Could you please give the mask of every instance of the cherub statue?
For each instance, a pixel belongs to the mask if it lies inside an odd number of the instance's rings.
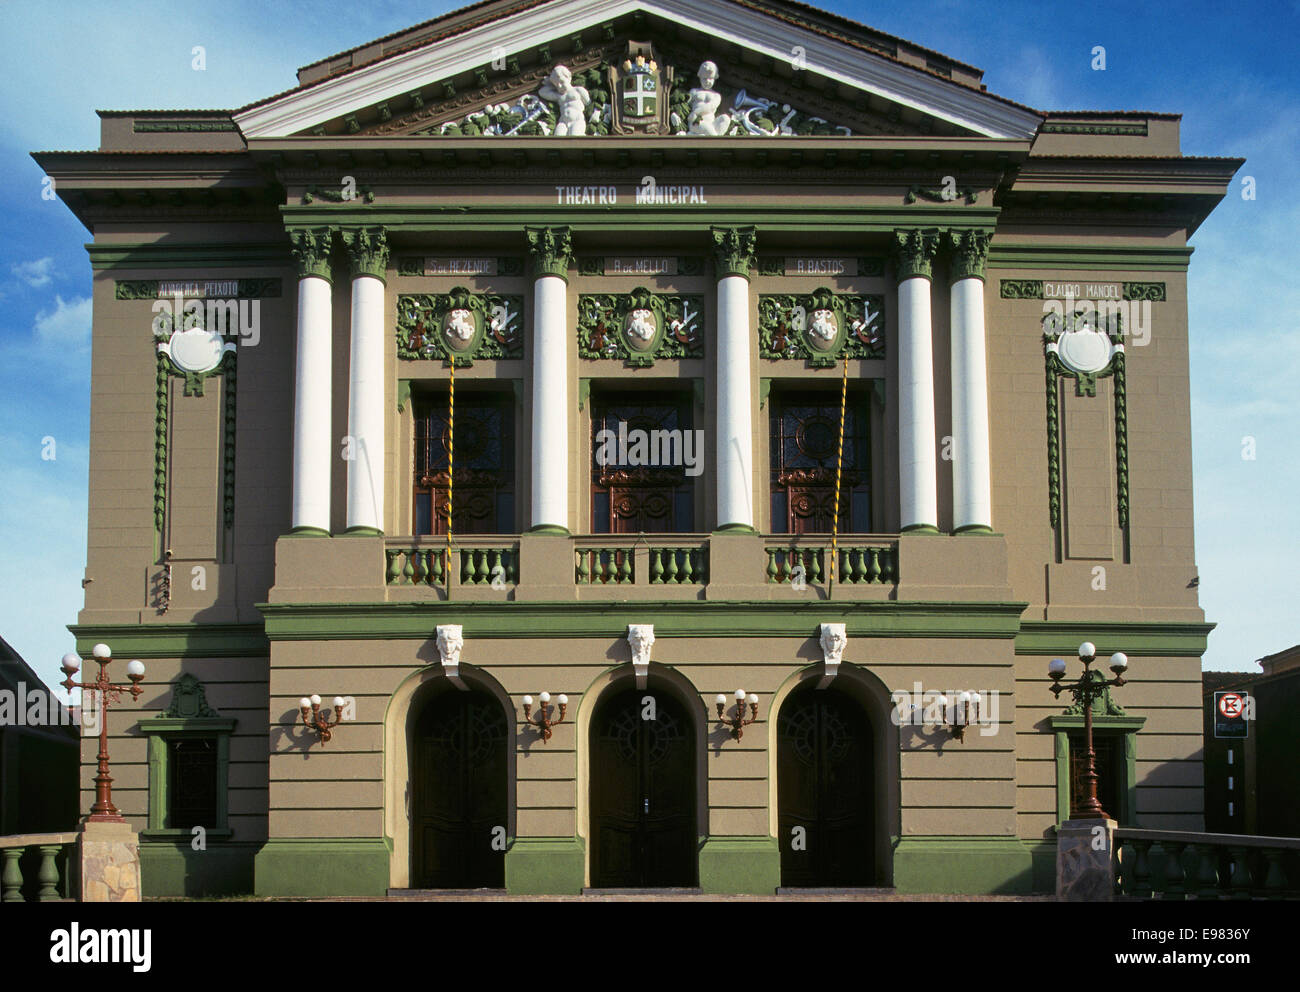
[[[586,107],[590,105],[591,98],[586,88],[573,85],[571,72],[565,65],[556,65],[538,91],[542,98],[559,104],[558,121],[553,132],[555,136],[583,136],[586,132]]]
[[[718,79],[718,68],[713,61],[706,61],[699,66],[698,75],[701,87],[689,90],[690,111],[687,121],[687,133],[692,134],[714,136],[724,136],[731,127],[731,117],[727,114],[718,114],[722,99],[721,94],[713,89]]]

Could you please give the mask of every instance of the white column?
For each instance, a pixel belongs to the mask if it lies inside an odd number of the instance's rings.
[[[968,276],[957,279],[951,286],[951,344],[953,444],[953,530],[992,529],[990,447],[984,299],[984,280],[978,277]]]
[[[900,237],[898,304],[899,308],[899,457],[901,528],[905,530],[922,527],[937,528],[937,471],[933,371],[930,259],[935,247],[935,239],[920,232],[908,232]]]
[[[294,530],[310,530],[330,533],[331,466],[332,457],[331,418],[332,287],[327,278],[305,273],[299,283],[294,419],[292,526]]]
[[[343,234],[352,256],[351,343],[349,374],[349,394],[346,526],[350,530],[384,532],[385,432],[385,369],[384,365],[385,283],[382,274],[388,261],[385,235],[363,231]]]
[[[571,238],[567,228],[540,228],[527,230],[535,278],[532,347],[532,401],[530,526],[532,530],[568,530],[569,510],[569,440],[568,338],[567,269],[571,251]]]
[[[748,275],[753,259],[755,236],[753,229],[715,229],[713,233],[716,255],[717,295],[717,414],[715,435],[717,447],[717,525],[719,529],[731,526],[753,527],[752,432],[750,289]]]

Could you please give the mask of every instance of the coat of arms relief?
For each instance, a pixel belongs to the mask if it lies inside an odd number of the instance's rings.
[[[623,57],[576,71],[563,64],[554,65],[536,90],[506,102],[487,105],[460,118],[414,132],[436,136],[530,136],[582,137],[615,134],[642,134],[716,137],[851,136],[853,131],[777,99],[772,99],[724,84],[725,69],[710,59],[676,66],[661,59],[652,42],[629,41]]]

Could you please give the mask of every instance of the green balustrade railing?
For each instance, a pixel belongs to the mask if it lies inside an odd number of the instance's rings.
[[[575,552],[575,582],[580,585],[622,585],[635,583],[635,568],[634,553],[632,547],[588,547],[578,546]]]
[[[847,539],[846,544],[838,547],[835,553],[838,563],[834,580],[841,585],[892,585],[898,581],[897,545],[893,543],[851,543],[856,539]],[[766,549],[766,580],[768,584],[801,581],[816,584],[825,583],[829,577],[827,565],[832,559],[832,550],[827,547],[770,543]]]
[[[74,885],[77,833],[56,833],[23,835],[0,837],[0,902],[52,902],[75,898]]]
[[[519,579],[519,562],[517,546],[502,546],[494,543],[466,546],[464,541],[456,540],[449,554],[446,544],[417,547],[390,547],[386,549],[385,583],[389,586],[431,586],[444,588],[451,582],[464,586],[516,585]]]
[[[707,583],[708,547],[661,547],[651,546],[648,551],[649,561],[649,582],[653,585],[703,585]]]
[[[1123,827],[1115,830],[1114,841],[1117,851],[1116,892],[1122,896],[1136,900],[1248,899],[1284,899],[1300,897],[1300,838],[1289,838],[1148,830]]]

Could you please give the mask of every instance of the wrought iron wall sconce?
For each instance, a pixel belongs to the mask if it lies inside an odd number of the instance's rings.
[[[551,698],[549,692],[542,691],[539,696],[540,705],[536,720],[532,716],[533,696],[525,695],[522,699],[525,722],[531,726],[535,725],[540,733],[544,744],[552,738],[552,726],[564,722],[567,712],[568,698],[566,694],[561,694],[556,698],[559,708],[559,719],[551,720],[549,716],[549,705]]]
[[[322,744],[331,741],[333,729],[342,721],[342,712],[346,701],[341,697],[335,696],[333,700],[334,720],[330,722],[328,709],[322,710],[320,695],[300,698],[299,703],[303,724],[310,730],[316,733]]]
[[[736,703],[736,717],[730,717],[726,715],[727,695],[720,693],[716,696],[715,703],[718,714],[719,721],[730,728],[732,735],[737,741],[743,737],[743,727],[756,721],[758,710],[758,698],[756,694],[750,693],[747,698],[744,689],[736,689],[734,696]],[[749,717],[745,718],[745,707],[747,701],[751,712]]]
[[[979,695],[963,690],[957,697],[955,706],[951,705],[947,697],[940,697],[943,715],[943,725],[955,740],[963,743],[966,726],[979,721]],[[949,722],[950,706],[952,714],[951,722]]]

